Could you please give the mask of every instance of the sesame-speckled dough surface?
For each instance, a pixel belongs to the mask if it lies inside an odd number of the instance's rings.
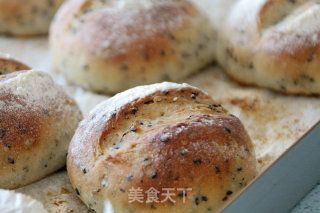
[[[244,87],[230,80],[219,68],[212,66],[195,75],[184,81],[200,88],[208,92],[215,100],[219,102],[232,113],[239,117],[245,126],[254,143],[258,162],[258,168],[260,172],[269,165],[320,119],[320,98],[312,97],[287,96],[262,89],[251,87]],[[71,187],[65,171],[60,172],[38,182],[17,190],[19,191],[28,194],[41,201],[50,212],[61,212],[66,209],[72,209],[76,212],[86,212],[86,208],[73,193],[66,193],[64,188],[71,192]],[[46,38],[30,39],[18,39],[0,38],[0,50],[6,50],[13,55],[25,62],[30,66],[47,71],[53,75],[58,82],[64,84],[60,76],[53,71],[48,55]],[[98,103],[108,98],[88,92],[83,92],[79,89],[68,87],[69,91],[73,94],[85,115],[97,103]],[[29,54],[31,50],[35,54]]]
[[[320,119],[320,98],[312,97],[287,96],[262,89],[251,87],[244,87],[232,81],[216,67],[213,66],[183,81],[200,88],[208,92],[215,100],[219,102],[227,109],[241,119],[251,137],[256,149],[256,154],[258,161],[258,168],[260,172],[269,165]],[[64,212],[63,210],[69,209],[75,212],[86,212],[87,210],[75,195],[71,190],[71,186],[65,171],[62,171],[38,182],[17,190],[19,191],[28,194],[41,201],[50,212]],[[0,52],[5,50],[23,61],[28,65],[35,68],[42,69],[52,74],[58,83],[64,84],[63,80],[58,74],[53,71],[49,58],[47,38],[24,39],[0,38]],[[85,115],[96,104],[108,98],[100,95],[94,95],[88,92],[83,93],[80,89],[67,87],[72,95],[73,93]]]

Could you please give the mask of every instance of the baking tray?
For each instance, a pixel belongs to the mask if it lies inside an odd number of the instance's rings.
[[[266,213],[279,212],[283,213],[288,212],[306,195],[319,180],[320,176],[320,153],[320,122],[319,122],[309,131],[289,149],[265,171],[257,177],[255,181],[241,192],[237,198],[232,202],[229,205],[223,212],[226,213],[242,212],[247,213],[253,212]]]

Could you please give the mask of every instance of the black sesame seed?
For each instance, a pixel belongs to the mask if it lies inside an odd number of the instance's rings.
[[[230,190],[229,189],[226,193],[226,195],[231,195],[233,192]]]
[[[202,196],[201,199],[203,201],[208,201],[208,198],[206,196]]]
[[[77,187],[75,190],[77,195],[80,195],[80,193]]]
[[[160,49],[160,54],[161,56],[165,56],[166,54],[166,52],[162,49],[161,51]]]
[[[196,98],[198,95],[198,93],[192,93],[190,97],[193,99],[197,99]]]
[[[139,126],[140,125],[144,125],[144,123],[140,121],[138,121]]]
[[[230,135],[231,131],[229,128],[225,127],[224,127],[226,131],[227,131]]]
[[[138,108],[137,107],[133,107],[131,113],[131,114],[135,114],[138,110]]]
[[[151,173],[150,178],[155,179],[157,176],[158,172],[156,171],[155,171]]]
[[[8,161],[10,164],[14,164],[15,162],[13,158],[9,157],[8,156]]]
[[[174,35],[170,33],[168,34],[170,35],[168,35],[171,40],[175,40],[176,39]]]
[[[29,170],[28,166],[27,166],[22,169],[26,172],[29,172]]]
[[[220,168],[217,166],[215,166],[216,172],[217,174],[221,172]]]
[[[165,143],[169,142],[170,138],[166,135],[162,135],[161,138],[161,142]]]
[[[280,85],[280,87],[282,90],[286,90],[286,87],[284,85]]]
[[[242,167],[238,167],[237,170],[238,172],[242,171]]]
[[[229,198],[227,196],[223,198],[222,201],[225,201]]]
[[[46,163],[44,166],[46,169],[48,167]]]
[[[198,158],[196,159],[194,159],[193,162],[195,164],[201,164],[202,162],[202,160]]]
[[[84,167],[83,166],[82,171],[85,175],[87,172],[86,168]]]
[[[190,56],[190,54],[186,52],[182,52],[181,56],[184,58],[189,58]]]
[[[10,149],[12,147],[10,145],[5,142],[4,141],[3,145]]]
[[[123,71],[129,70],[128,69],[128,65],[125,63],[122,64],[120,69]]]
[[[88,64],[84,64],[82,65],[83,69],[88,70],[89,69],[89,65]]]
[[[0,137],[3,138],[5,137],[7,130],[6,126],[5,128],[2,128],[1,132],[1,136]]]
[[[152,100],[148,101],[147,101],[143,104],[147,104],[146,105],[154,103],[154,101]]]
[[[124,192],[126,191],[122,188],[120,188],[121,193],[122,192]]]
[[[167,90],[163,90],[162,89],[161,94],[168,95],[169,93],[169,91]]]
[[[182,192],[177,195],[179,197],[183,197],[184,193]]]
[[[197,196],[195,199],[195,204],[198,205],[199,205],[199,198]]]

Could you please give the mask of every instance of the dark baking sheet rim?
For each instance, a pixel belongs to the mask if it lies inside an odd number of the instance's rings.
[[[298,140],[264,171],[260,174],[230,202],[222,212],[227,213],[262,213],[279,212],[283,213],[288,212],[314,187],[319,180],[320,176],[320,121],[319,121],[311,128]]]

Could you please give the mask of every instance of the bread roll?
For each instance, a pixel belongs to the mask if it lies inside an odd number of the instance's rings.
[[[5,58],[0,58],[0,66],[6,59],[6,64],[10,69],[11,74],[0,75],[0,180],[0,188],[4,188],[11,189],[20,187],[38,180],[64,166],[68,145],[77,126],[82,117],[81,113],[74,100],[69,97],[60,86],[56,85],[48,74],[40,71],[33,70],[12,72],[15,65],[24,66],[22,63]],[[0,68],[2,73],[4,69]]]
[[[68,81],[86,89],[102,93],[115,93],[139,85],[167,80],[177,81],[196,71],[213,60],[214,36],[213,28],[210,27],[207,17],[187,0],[128,0],[110,1],[88,0],[70,0],[63,5],[57,14],[50,30],[50,46],[54,63],[57,69],[63,73]]]
[[[223,24],[223,29],[221,32],[218,51],[221,56],[218,61],[225,69],[228,74],[233,78],[243,83],[256,85],[269,88],[286,93],[303,94],[320,94],[320,73],[319,69],[320,65],[320,6],[316,1],[306,0],[284,1],[286,0],[239,0],[235,4]]]
[[[239,119],[231,115],[204,92],[186,84],[163,83],[146,86],[141,86],[125,91],[98,105],[80,124],[70,144],[67,160],[67,169],[72,184],[76,192],[88,208],[102,213],[105,206],[117,212],[125,213],[134,212],[163,212],[180,213],[216,211],[220,210],[233,195],[250,181],[256,174],[256,163],[253,145],[245,129]],[[158,191],[158,202],[148,202],[147,193],[153,190]],[[140,189],[144,200],[131,202],[134,191]],[[171,197],[174,201],[165,200],[166,187],[170,189]]]
[[[56,11],[64,0],[0,0],[0,34],[10,35],[8,36],[16,35],[23,36],[27,35],[31,35],[46,34],[48,31],[50,23]]]
[[[22,70],[30,70],[31,68],[27,65],[15,59],[8,54],[0,53],[0,75],[7,74],[17,71]]]

